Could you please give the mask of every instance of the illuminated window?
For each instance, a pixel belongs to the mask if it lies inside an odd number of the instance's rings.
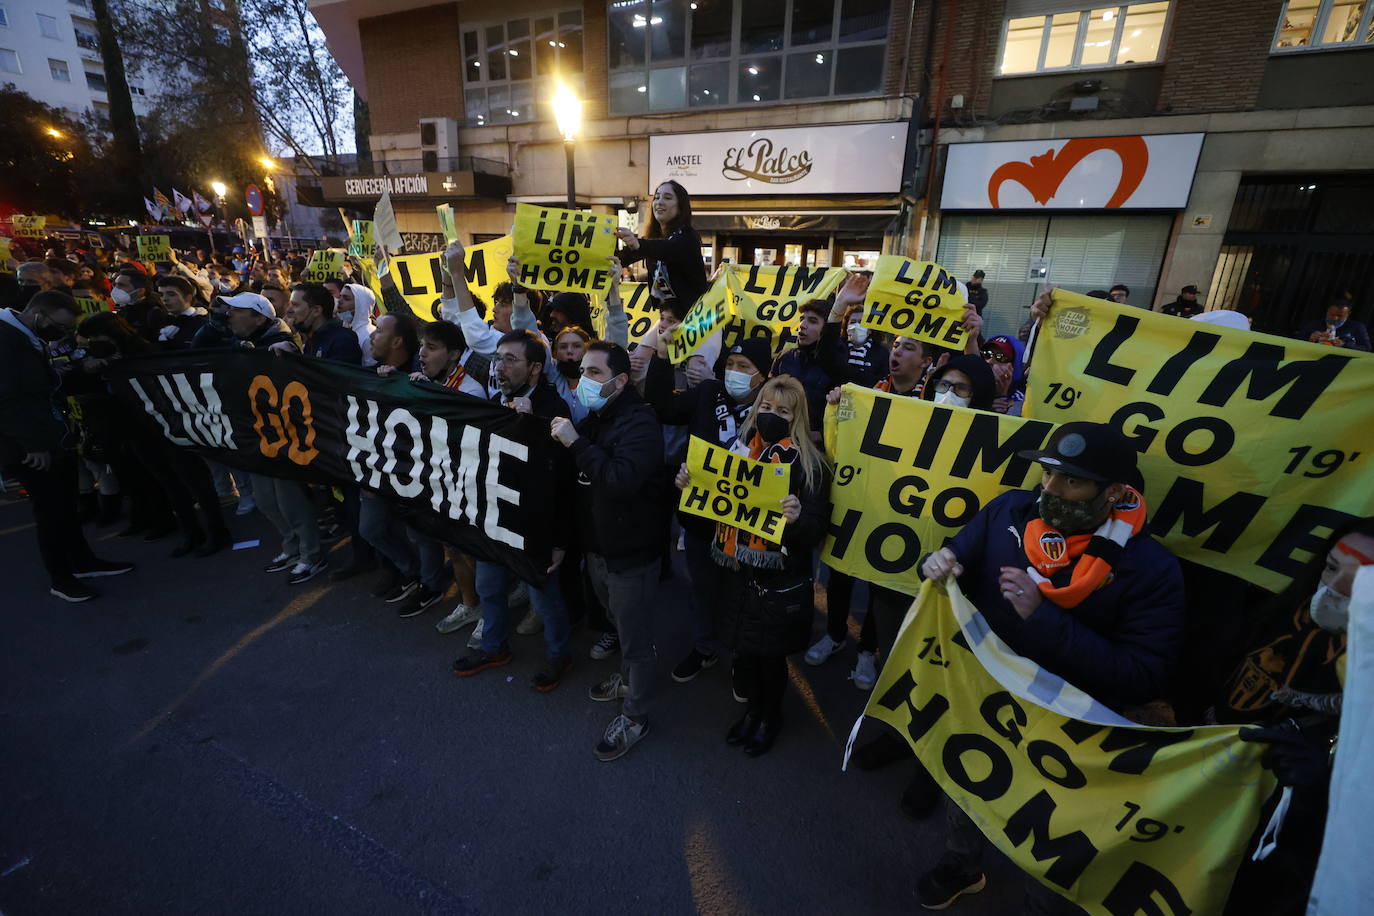
[[[553,79],[562,78],[575,88],[579,86],[583,69],[583,42],[581,10],[567,10],[492,24],[464,31],[463,44],[465,99],[465,123],[470,126],[525,122],[552,118],[548,100],[553,96]]]
[[[1273,46],[1274,51],[1285,51],[1309,49],[1335,49],[1368,45],[1374,40],[1374,5],[1363,0],[1287,0],[1276,30]]]
[[[1005,75],[1153,63],[1162,59],[1165,32],[1170,10],[1170,2],[1146,2],[1125,5],[1010,19],[1006,24],[999,74]]]

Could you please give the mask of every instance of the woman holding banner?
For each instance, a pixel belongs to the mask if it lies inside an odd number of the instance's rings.
[[[748,696],[748,711],[727,731],[726,743],[743,747],[747,756],[759,756],[771,749],[780,730],[782,699],[787,680],[786,656],[806,648],[814,613],[811,556],[824,534],[828,518],[829,466],[811,439],[805,391],[797,380],[785,375],[768,380],[759,391],[756,406],[742,425],[732,451],[758,461],[790,464],[789,495],[780,502],[785,525],[780,544],[723,523],[717,523],[711,550],[712,559],[727,571],[723,589],[721,642],[736,649],[735,673],[738,684]],[[681,490],[687,487],[691,479],[685,463],[674,481]]]
[[[700,238],[691,225],[691,201],[687,191],[675,181],[665,181],[655,190],[647,234],[642,239],[626,228],[616,229],[623,246],[617,254],[620,264],[627,266],[644,259],[649,276],[649,293],[656,300],[677,299],[689,307],[706,291],[709,282],[702,259]]]

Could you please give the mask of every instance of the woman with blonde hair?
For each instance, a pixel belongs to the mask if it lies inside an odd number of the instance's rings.
[[[753,409],[742,425],[732,451],[763,462],[790,464],[789,494],[779,502],[785,524],[780,544],[723,523],[717,523],[711,557],[726,570],[720,642],[735,649],[735,684],[749,698],[746,714],[727,731],[727,744],[742,746],[748,756],[758,756],[770,750],[781,728],[781,703],[787,680],[787,655],[805,650],[814,614],[812,568],[812,553],[824,535],[828,519],[829,465],[811,440],[806,394],[800,382],[786,374],[768,380],[761,388]],[[679,488],[686,488],[690,478],[685,463],[675,479]]]

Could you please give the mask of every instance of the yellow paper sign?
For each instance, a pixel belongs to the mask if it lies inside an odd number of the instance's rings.
[[[917,261],[894,255],[884,255],[879,258],[867,293],[862,325],[895,335],[929,342],[945,348],[960,350],[964,347],[966,332],[961,323],[967,302],[956,277],[934,262]]]
[[[303,282],[320,283],[329,280],[342,278],[344,255],[344,251],[340,249],[317,249],[313,252],[301,277]]]
[[[635,342],[642,338],[660,320],[660,313],[656,303],[648,294],[649,285],[645,283],[629,283],[621,282],[619,286],[620,295],[627,315],[628,341]],[[590,306],[593,328],[585,329],[604,339],[606,335],[606,304],[603,296],[592,296]]]
[[[690,514],[726,524],[751,533],[767,541],[781,544],[785,522],[779,503],[789,494],[789,464],[758,461],[709,443],[694,435],[690,440],[686,463],[691,479],[687,487],[680,492],[679,509]]]
[[[10,244],[11,240],[6,237],[0,237],[0,274],[7,274],[12,273],[8,263],[13,257],[12,249]]]
[[[375,225],[373,221],[365,220],[353,220],[348,250],[349,256],[371,259],[375,258]]]
[[[170,260],[170,240],[168,235],[145,235],[137,237],[137,248],[140,260],[146,262],[162,262]]]
[[[22,238],[36,238],[40,239],[46,236],[46,216],[13,214],[11,218],[11,225],[16,236]]]
[[[608,260],[616,250],[616,218],[612,215],[527,204],[517,204],[514,231],[514,250],[520,265],[520,284],[529,288],[543,290],[565,290],[586,293],[605,293],[614,279]]]
[[[767,267],[738,265],[727,268],[729,297],[732,316],[723,333],[722,348],[727,351],[747,338],[762,338],[770,343],[774,357],[795,342],[801,306],[810,300],[827,298],[837,290],[848,273],[842,268],[816,268],[790,265]]]
[[[837,467],[831,486],[831,524],[822,556],[831,567],[872,583],[914,595],[922,585],[917,566],[923,555],[942,546],[993,498],[1010,489],[1029,488],[1039,481],[1040,465],[1016,456],[1019,451],[1040,449],[1055,425],[991,412],[945,406],[848,384],[843,387],[840,404],[827,409],[825,421],[826,447]]]
[[[1374,456],[1368,432],[1374,422],[1374,355],[1182,319],[1055,289],[1053,310],[1037,331],[1031,380],[1023,409],[1024,415],[1054,421],[1089,420],[1117,425],[1139,450],[1152,532],[1180,556],[1278,592],[1322,550],[1333,528],[1374,514]]]
[[[83,317],[95,314],[102,311],[109,311],[111,307],[103,300],[97,297],[74,297]]]
[[[406,299],[415,315],[425,320],[441,320],[440,310],[443,264],[442,251],[423,254],[396,256],[391,259],[391,273],[397,288]],[[501,283],[509,281],[506,266],[512,252],[512,237],[504,236],[498,239],[465,248],[466,274],[470,293],[486,302],[489,308],[495,290]]]
[[[723,272],[691,309],[680,324],[674,329],[668,344],[670,362],[680,364],[693,354],[717,331],[724,327],[730,316],[727,288],[727,275]]]
[[[929,773],[997,848],[1027,873],[1095,916],[1147,913],[1220,914],[1264,802],[1276,783],[1261,761],[1267,745],[1240,741],[1237,726],[1153,728],[1129,724],[1033,662],[1009,651],[953,584],[949,591],[928,582],[884,666],[865,712],[903,734]]]
[[[436,211],[446,243],[458,240],[455,213],[453,207],[449,204],[441,204],[436,207]]]

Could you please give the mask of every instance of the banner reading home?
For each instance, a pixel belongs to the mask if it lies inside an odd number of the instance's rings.
[[[925,341],[956,351],[963,348],[966,334],[962,321],[967,301],[966,288],[944,268],[932,262],[917,261],[894,255],[881,255],[878,260],[868,291],[862,325],[898,336]]]
[[[723,353],[747,338],[759,338],[769,341],[774,358],[795,341],[801,306],[812,299],[826,299],[836,291],[848,274],[844,268],[820,268],[786,264],[779,266],[729,266],[726,271],[732,318],[723,330],[722,345]]]
[[[712,444],[693,435],[690,439],[686,463],[690,476],[689,485],[681,491],[678,507],[682,511],[747,531],[767,541],[781,544],[785,521],[779,504],[789,493],[790,465],[759,461]]]
[[[513,232],[515,253],[520,265],[520,285],[542,290],[560,290],[605,294],[614,278],[608,260],[616,251],[616,218],[612,215],[527,204],[517,204]]]
[[[1090,420],[1118,425],[1140,450],[1152,532],[1177,554],[1278,592],[1323,548],[1332,528],[1374,513],[1374,448],[1370,448],[1369,431],[1374,425],[1374,355],[1182,319],[1055,289],[1053,309],[1038,331],[1024,415],[1053,421]]]
[[[1131,724],[1036,664],[1011,652],[952,584],[949,590],[928,582],[885,664],[865,712],[898,730],[948,795],[1001,851],[1031,876],[1096,916],[1139,914],[1213,914],[1221,912],[1235,872],[1275,780],[1260,764],[1265,745],[1239,741],[1238,727],[1152,728]]]
[[[441,289],[444,264],[442,251],[423,254],[395,256],[390,261],[390,272],[398,290],[407,301],[414,313],[423,320],[440,320]],[[465,248],[464,253],[468,286],[473,295],[480,298],[490,307],[495,290],[500,284],[509,280],[506,265],[513,251],[511,236],[504,236],[497,239]]]
[[[545,422],[445,388],[400,377],[385,378],[347,365],[262,351],[204,350],[116,361],[108,371],[116,394],[172,444],[193,449],[210,459],[255,473],[335,485],[356,485],[390,499],[404,511],[407,521],[477,557],[502,564],[527,581],[541,583],[550,564],[555,448]]]
[[[1039,482],[1040,466],[1016,455],[1018,451],[1039,449],[1053,431],[1053,423],[947,406],[848,384],[843,387],[839,405],[826,409],[825,444],[837,467],[831,486],[831,522],[822,557],[831,567],[861,579],[912,595],[920,589],[919,559],[954,535],[989,501],[1009,489],[1029,488]]]
[[[170,240],[168,235],[147,235],[137,237],[136,241],[139,259],[146,262],[161,262],[170,260]]]
[[[321,283],[328,280],[341,278],[344,258],[344,251],[340,249],[317,249],[312,252],[301,278],[304,282]]]

